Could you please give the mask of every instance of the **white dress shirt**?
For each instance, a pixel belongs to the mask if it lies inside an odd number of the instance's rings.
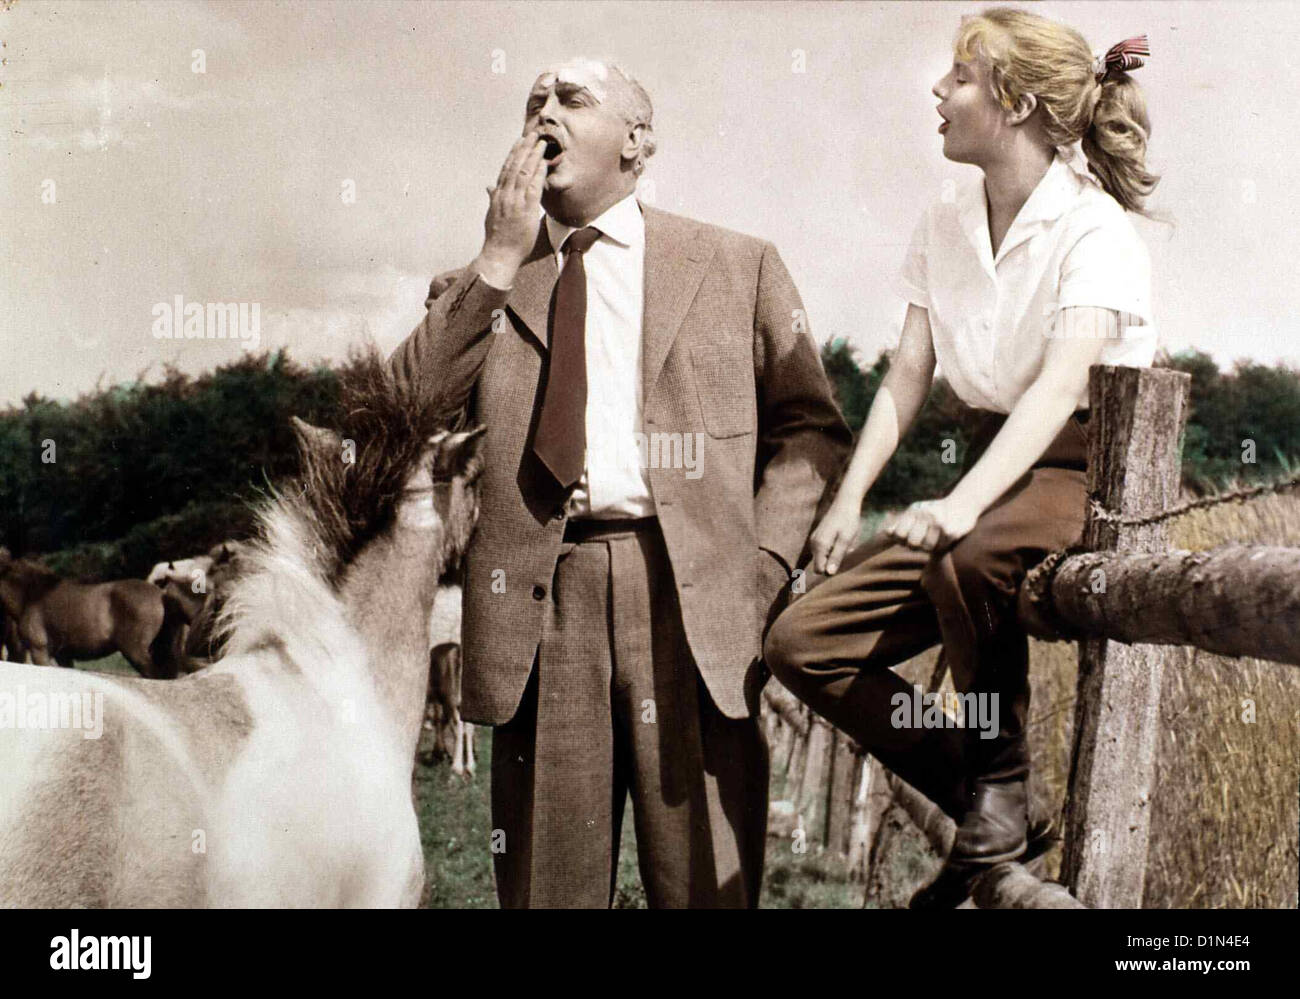
[[[570,517],[605,519],[650,516],[655,509],[638,442],[643,431],[643,391],[641,374],[645,244],[644,220],[634,194],[627,196],[589,224],[602,232],[583,257],[587,288],[587,308],[585,342],[587,377],[586,430],[586,467],[565,508]],[[564,266],[563,242],[574,229],[546,215],[546,231],[560,268]]]
[[[1008,414],[1039,373],[1061,309],[1090,305],[1121,312],[1120,336],[1104,345],[1098,364],[1149,367],[1156,351],[1156,330],[1152,323],[1150,263],[1147,251],[1122,207],[1091,178],[1078,174],[1058,155],[1015,217],[995,256],[992,252],[983,175],[958,190],[955,199],[937,201],[928,208],[917,227],[900,276],[899,289],[905,299],[927,309],[938,366],[958,396],[972,407]],[[1088,408],[1086,388],[1075,408]]]

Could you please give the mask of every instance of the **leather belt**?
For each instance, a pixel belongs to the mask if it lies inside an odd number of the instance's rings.
[[[979,409],[973,409],[977,419],[998,419],[1005,421],[1009,414],[989,410]],[[1084,424],[1088,422],[1091,411],[1090,408],[1074,410],[1072,416]]]
[[[566,522],[563,538],[564,542],[582,542],[601,539],[612,536],[638,532],[652,529],[658,527],[658,519],[655,515],[637,518],[595,519],[571,519]]]

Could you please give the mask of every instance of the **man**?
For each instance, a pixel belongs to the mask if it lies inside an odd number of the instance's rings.
[[[576,59],[540,76],[528,96],[523,131],[490,191],[483,250],[467,268],[433,281],[427,316],[391,358],[397,378],[424,381],[426,398],[466,409],[469,420],[486,425],[480,520],[465,563],[462,714],[467,721],[495,725],[492,764],[493,853],[502,907],[607,906],[611,901],[624,802],[631,792],[642,877],[650,906],[755,906],[760,890],[767,806],[768,754],[757,718],[762,683],[761,636],[798,561],[826,485],[846,457],[852,438],[835,407],[792,280],[771,244],[639,205],[633,191],[654,145],[649,97],[618,67]]]

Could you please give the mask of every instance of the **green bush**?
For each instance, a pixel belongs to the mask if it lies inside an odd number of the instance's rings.
[[[247,356],[196,378],[169,369],[161,383],[118,385],[63,404],[34,395],[0,413],[0,542],[22,556],[56,553],[47,563],[72,575],[97,578],[140,575],[157,561],[187,556],[252,527],[244,506],[268,485],[295,470],[296,452],[289,417],[295,414],[313,423],[335,423],[340,372],[327,368],[306,369],[280,353]]]
[[[134,527],[117,542],[90,542],[44,556],[43,561],[59,575],[88,582],[127,578],[144,578],[156,563],[184,558],[204,553],[223,540],[248,538],[254,530],[254,518],[251,505],[238,501],[214,501],[191,504],[179,513],[167,515]]]

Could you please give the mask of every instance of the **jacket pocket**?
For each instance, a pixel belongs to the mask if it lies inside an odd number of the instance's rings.
[[[710,436],[717,438],[733,437],[754,432],[756,424],[756,405],[752,358],[722,344],[694,344],[691,349],[692,365],[703,422]]]

